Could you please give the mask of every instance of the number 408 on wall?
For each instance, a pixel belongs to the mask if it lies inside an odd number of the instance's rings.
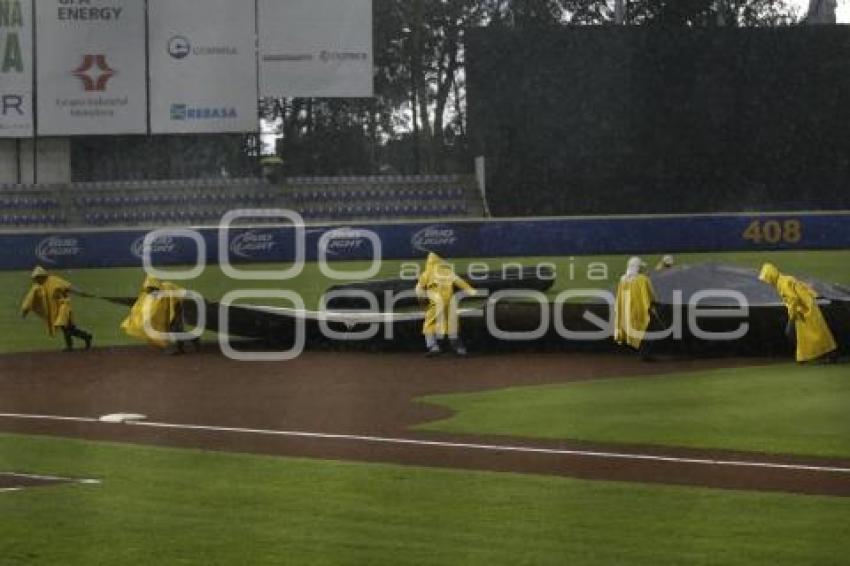
[[[785,243],[794,244],[798,243],[802,240],[803,232],[802,222],[798,219],[777,220],[773,219],[771,220],[753,220],[742,234],[743,239],[747,240],[756,244],[770,244]]]

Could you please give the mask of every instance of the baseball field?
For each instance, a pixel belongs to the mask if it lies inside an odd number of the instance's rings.
[[[117,328],[128,309],[100,299],[73,299],[78,325],[95,333],[95,347],[89,352],[61,353],[60,338],[48,339],[40,321],[19,318],[19,302],[29,283],[26,272],[2,272],[0,282],[7,290],[0,308],[0,564],[845,564],[850,551],[850,377],[846,365],[796,365],[791,359],[723,357],[642,362],[628,352],[595,353],[563,351],[475,352],[468,358],[425,359],[419,351],[310,350],[290,362],[237,362],[223,357],[210,335],[200,352],[171,357],[129,339]],[[680,264],[715,260],[755,267],[768,259],[786,271],[850,285],[850,251],[677,255]],[[522,258],[521,264],[553,263],[559,275],[549,295],[571,288],[612,287],[628,258],[626,257]],[[90,269],[59,272],[84,291],[103,297],[135,296],[143,275],[138,269]],[[245,284],[228,280],[210,266],[199,279],[183,283],[213,301]],[[313,309],[329,283],[310,263],[301,277],[287,283]],[[100,416],[140,412],[146,420],[122,423],[103,422]],[[590,263],[609,266],[606,280],[588,276]],[[403,262],[384,262],[380,276],[397,276]],[[251,288],[280,289],[281,283],[258,281]],[[518,260],[491,260],[491,267]]]

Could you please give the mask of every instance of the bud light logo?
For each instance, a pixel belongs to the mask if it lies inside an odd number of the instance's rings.
[[[368,239],[361,231],[349,228],[340,228],[329,232],[319,241],[324,253],[329,256],[348,255],[354,254],[366,248],[366,243]]]
[[[174,253],[177,247],[173,237],[167,236],[163,236],[155,239],[151,242],[150,255],[166,255]],[[131,254],[135,257],[140,259],[143,257],[145,236],[142,236],[134,240],[131,246]]]
[[[445,248],[453,246],[458,240],[455,230],[450,227],[438,225],[433,225],[424,228],[415,233],[410,241],[414,249],[425,252],[433,251],[437,249]]]
[[[56,264],[59,259],[69,257],[75,257],[81,254],[82,249],[77,238],[62,237],[54,236],[43,239],[36,247],[36,256],[42,262],[50,264]]]
[[[230,252],[235,256],[246,259],[252,259],[259,255],[270,254],[276,245],[274,234],[252,230],[237,235],[232,240],[230,246]]]

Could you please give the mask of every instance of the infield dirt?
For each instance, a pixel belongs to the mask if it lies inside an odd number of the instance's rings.
[[[462,359],[447,357],[434,360],[410,353],[309,352],[290,362],[249,363],[230,361],[211,346],[200,353],[168,357],[146,348],[105,349],[82,353],[17,354],[0,356],[0,431],[182,447],[326,459],[570,476],[592,479],[850,496],[850,472],[823,470],[827,467],[850,468],[850,461],[649,446],[597,444],[508,437],[461,436],[410,430],[413,425],[450,416],[447,409],[415,401],[420,396],[623,376],[639,376],[769,363],[763,359],[717,359],[646,364],[626,355],[566,353],[491,355]],[[99,416],[121,412],[142,413],[152,422],[179,425],[198,425],[203,428],[156,427],[96,422]],[[80,417],[78,421],[25,417],[38,416]],[[754,462],[755,466],[730,465],[715,461]],[[499,449],[508,445],[521,450]]]

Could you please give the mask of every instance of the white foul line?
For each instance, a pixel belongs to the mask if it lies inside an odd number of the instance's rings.
[[[465,443],[356,435],[323,433],[199,425],[135,421],[129,421],[124,426],[159,428],[163,429],[252,434],[268,436],[338,440],[367,443],[421,446],[501,452],[573,456],[590,458],[630,460],[716,466],[754,468],[850,474],[850,468],[845,467],[792,464],[738,460],[725,460],[705,458],[692,458],[629,453],[543,448],[539,448],[524,446]],[[82,417],[65,417],[42,415],[10,414],[0,413],[0,418],[40,420],[70,421],[103,424],[99,419]]]
[[[51,481],[70,482],[84,484],[98,484],[102,481],[95,479],[82,479],[48,475],[27,474],[11,472],[0,472],[0,477],[5,477],[20,478],[41,481]]]
[[[99,484],[102,482],[96,479],[82,479],[45,475],[28,474],[9,472],[0,472],[0,477],[15,478],[30,480],[53,482],[59,482],[88,485]],[[23,491],[30,486],[16,486],[18,487],[0,488],[0,493],[6,493]]]
[[[60,416],[46,415],[28,414],[0,413],[0,418],[36,420],[66,421],[77,422],[97,422],[98,419],[83,417],[74,417]]]

